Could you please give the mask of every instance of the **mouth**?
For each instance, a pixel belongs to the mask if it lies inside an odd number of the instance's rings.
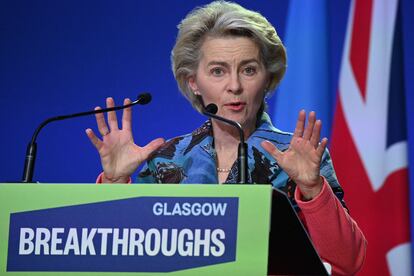
[[[238,102],[232,102],[224,104],[224,106],[231,110],[235,111],[239,111],[243,110],[246,105],[246,102],[236,101]]]

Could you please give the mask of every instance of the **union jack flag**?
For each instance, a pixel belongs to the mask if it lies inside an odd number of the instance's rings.
[[[331,152],[338,178],[345,191],[345,199],[350,208],[352,217],[357,221],[368,241],[367,255],[361,275],[411,275],[408,191],[408,170],[403,68],[403,50],[401,40],[401,9],[397,0],[354,0],[351,5],[341,66],[337,106],[333,126]]]

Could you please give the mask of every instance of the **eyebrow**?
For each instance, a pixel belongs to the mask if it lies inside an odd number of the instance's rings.
[[[214,60],[210,62],[206,65],[209,66],[214,65],[218,65],[226,67],[228,66],[228,64],[227,62],[219,61],[214,61]],[[258,60],[254,58],[250,59],[244,60],[240,62],[240,66],[246,65],[247,64],[253,62],[260,64]]]

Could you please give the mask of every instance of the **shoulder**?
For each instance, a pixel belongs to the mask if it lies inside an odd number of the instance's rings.
[[[192,150],[194,146],[198,145],[208,137],[210,136],[211,130],[211,123],[208,121],[201,126],[192,132],[187,134],[175,137],[167,141],[158,149],[151,154],[148,160],[152,160],[157,158],[168,159],[174,159],[178,156],[186,155],[188,153]]]
[[[194,150],[199,144],[205,146],[205,144],[211,143],[211,137],[210,133],[211,129],[209,122],[207,122],[195,130],[191,133],[175,137],[169,140],[158,149],[151,154],[148,159],[144,168],[139,175],[138,182],[180,183],[189,175],[186,175],[187,167],[192,156],[198,156],[196,150]]]
[[[267,113],[263,113],[258,125],[257,129],[255,131],[252,135],[253,140],[260,142],[264,140],[267,140],[271,142],[276,146],[277,146],[279,150],[285,150],[288,148],[293,135],[292,133],[280,130],[278,128],[274,127],[272,123],[268,114]]]

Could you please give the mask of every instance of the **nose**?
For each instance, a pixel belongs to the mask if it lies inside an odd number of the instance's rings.
[[[237,73],[233,72],[235,73],[230,74],[229,80],[227,88],[227,92],[235,94],[240,94],[242,91],[243,90],[241,80],[240,82],[240,77]]]

